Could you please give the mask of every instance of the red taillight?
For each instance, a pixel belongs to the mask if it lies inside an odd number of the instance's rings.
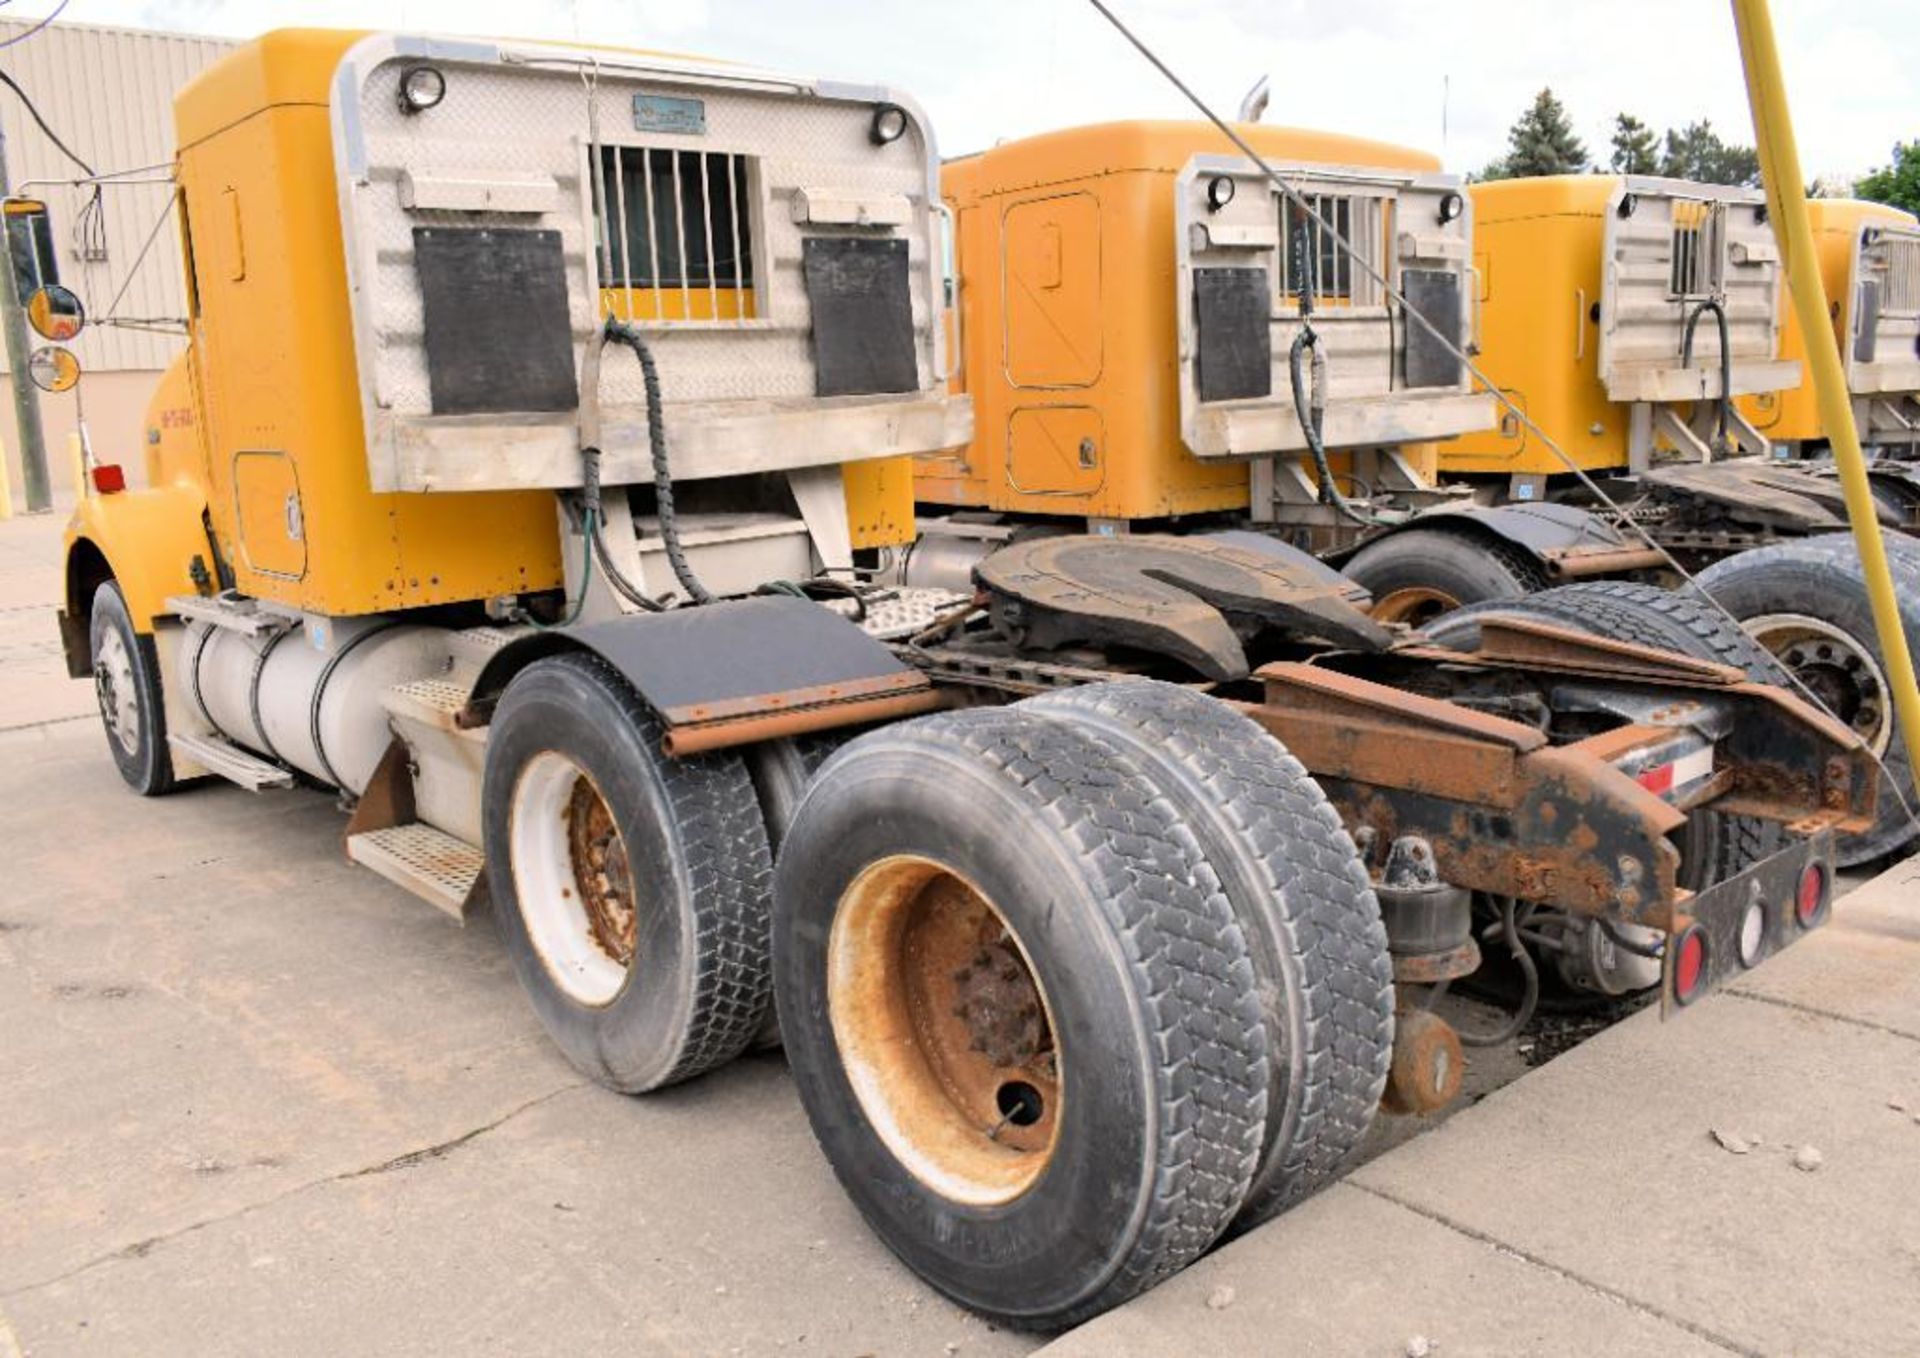
[[[92,467],[91,472],[92,483],[97,492],[103,494],[112,494],[124,491],[126,482],[123,468],[116,464],[99,464]]]
[[[1684,1006],[1697,997],[1703,988],[1707,973],[1707,936],[1699,926],[1693,925],[1682,932],[1674,942],[1673,979],[1674,1000]]]
[[[1819,863],[1810,863],[1803,871],[1798,884],[1795,909],[1797,922],[1804,928],[1810,928],[1819,923],[1827,905],[1829,878],[1825,866]]]

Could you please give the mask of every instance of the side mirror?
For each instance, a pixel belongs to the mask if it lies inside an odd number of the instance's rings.
[[[81,374],[81,364],[71,350],[55,345],[44,345],[35,350],[29,359],[28,372],[31,380],[41,390],[54,393],[66,392],[78,384]]]
[[[58,285],[59,281],[57,258],[50,215],[45,201],[23,198],[6,198],[3,205],[8,251],[14,271],[16,294],[23,302],[42,288]]]
[[[33,330],[42,337],[60,343],[71,342],[85,325],[85,309],[79,297],[71,290],[57,283],[36,289],[26,300],[26,315]]]

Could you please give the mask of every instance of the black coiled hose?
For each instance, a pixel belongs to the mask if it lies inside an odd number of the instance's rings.
[[[1318,476],[1318,500],[1351,521],[1365,527],[1377,527],[1377,521],[1352,505],[1337,487],[1323,439],[1328,364],[1311,320],[1315,295],[1315,268],[1309,233],[1304,225],[1296,228],[1290,243],[1293,257],[1292,273],[1297,282],[1298,309],[1301,325],[1289,351],[1289,371],[1294,406]],[[1309,388],[1307,356],[1311,353],[1311,382]]]
[[[641,365],[646,396],[648,433],[657,508],[663,546],[673,573],[693,604],[710,604],[714,597],[697,578],[686,558],[679,536],[674,506],[672,481],[661,406],[661,391],[655,358],[637,329],[610,318],[606,324],[606,337],[631,349]]]
[[[1682,366],[1691,368],[1692,364],[1695,334],[1700,317],[1709,310],[1716,318],[1719,343],[1720,392],[1716,401],[1716,451],[1723,454],[1731,450],[1729,435],[1729,412],[1731,400],[1732,360],[1730,349],[1730,327],[1723,302],[1716,298],[1708,298],[1697,305],[1687,316],[1683,329]]]

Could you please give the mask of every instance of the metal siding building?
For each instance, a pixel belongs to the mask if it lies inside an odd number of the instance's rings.
[[[174,155],[173,96],[197,73],[239,44],[227,40],[56,22],[12,46],[0,47],[0,67],[27,92],[53,130],[101,175],[157,166],[133,179],[165,181]],[[74,228],[90,190],[66,182],[82,173],[37,127],[17,96],[0,87],[0,128],[5,132],[8,175],[15,194],[45,198],[51,210],[62,282],[80,294],[93,322],[106,317],[179,320],[186,315],[178,224],[170,209],[173,191],[167,181],[110,186],[103,191],[105,258],[83,258]],[[139,475],[142,412],[157,378],[183,346],[179,336],[91,323],[72,346],[83,364],[82,394],[93,444],[102,460],[124,462],[130,474]],[[70,480],[64,442],[73,425],[72,397],[43,395],[41,404],[55,484]],[[0,43],[32,30],[32,20],[0,20]],[[16,460],[11,418],[0,418],[10,464]]]

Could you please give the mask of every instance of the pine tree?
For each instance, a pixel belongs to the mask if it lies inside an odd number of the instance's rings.
[[[1611,169],[1619,174],[1651,175],[1659,172],[1659,159],[1657,138],[1651,128],[1631,114],[1620,112],[1616,117],[1612,140]]]
[[[1858,197],[1899,207],[1911,213],[1920,214],[1920,139],[1907,143],[1895,143],[1891,164],[1875,170],[1856,181],[1854,192]]]
[[[1712,129],[1709,120],[1701,120],[1678,130],[1666,132],[1659,173],[1669,177],[1726,185],[1759,186],[1761,176],[1755,148],[1725,143]]]
[[[1508,133],[1508,154],[1486,167],[1478,177],[1484,179],[1510,178],[1575,173],[1588,167],[1587,151],[1575,134],[1564,107],[1550,89],[1541,90],[1530,108],[1518,119]]]

